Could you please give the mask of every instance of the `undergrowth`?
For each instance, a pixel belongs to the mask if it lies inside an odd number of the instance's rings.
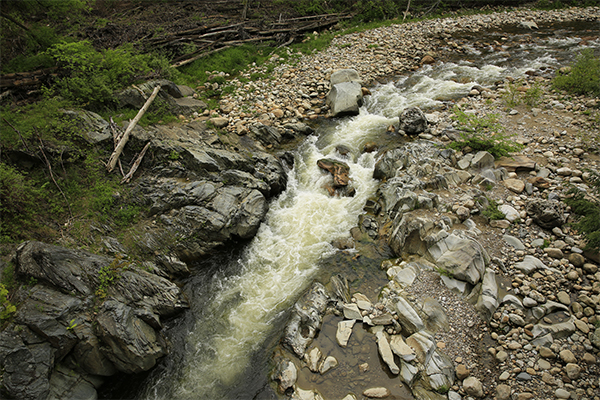
[[[457,150],[465,150],[467,147],[474,151],[486,151],[498,158],[520,150],[522,146],[516,143],[511,140],[516,134],[507,134],[504,128],[499,122],[499,118],[497,114],[490,114],[479,116],[465,112],[458,107],[454,107],[452,119],[457,122],[457,128],[461,131],[459,140],[452,141],[449,145],[450,148]]]
[[[572,188],[567,192],[569,196],[564,199],[566,204],[570,206],[572,211],[578,216],[578,220],[572,226],[583,235],[586,241],[586,245],[583,250],[592,251],[598,253],[600,250],[600,202],[595,198],[591,196],[587,196],[584,192],[576,188]],[[600,175],[596,172],[592,172],[592,179],[591,186],[597,194],[600,190]]]
[[[565,74],[558,74],[553,80],[553,87],[560,90],[564,90],[570,93],[577,94],[583,94],[600,96],[600,57],[595,55],[593,49],[583,49],[577,57],[575,62],[571,67],[569,72]]]

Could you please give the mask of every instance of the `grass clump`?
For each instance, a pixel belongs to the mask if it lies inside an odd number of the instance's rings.
[[[98,279],[99,283],[95,294],[101,301],[107,296],[108,292],[108,288],[117,281],[121,277],[121,273],[129,268],[131,263],[125,260],[120,256],[116,256],[114,260],[110,264],[103,267],[98,271]]]
[[[488,219],[489,220],[501,220],[505,218],[506,217],[504,213],[503,213],[498,209],[498,205],[496,201],[491,199],[488,199],[489,204],[486,209],[482,211],[482,215]]]
[[[455,107],[452,119],[457,123],[461,139],[450,143],[449,147],[455,150],[462,150],[469,148],[474,151],[487,151],[496,158],[505,156],[512,152],[518,151],[523,147],[510,139],[516,135],[506,134],[504,128],[499,122],[499,118],[497,114],[488,114],[480,117],[474,114],[469,114],[462,111],[459,107]]]
[[[553,79],[552,84],[555,89],[564,90],[573,94],[600,96],[600,57],[595,55],[593,49],[584,49],[577,57],[575,62],[571,67],[569,72],[565,74],[559,74]]]
[[[573,225],[584,237],[587,243],[583,250],[598,252],[600,251],[600,202],[576,188],[572,188],[568,193],[570,196],[564,199],[565,203],[570,206],[572,211],[578,216],[578,220]],[[597,173],[593,179],[592,183],[597,192],[600,185],[600,177]]]

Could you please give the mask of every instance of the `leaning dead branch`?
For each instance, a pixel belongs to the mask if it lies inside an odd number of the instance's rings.
[[[127,175],[125,175],[121,181],[121,183],[129,183],[134,174],[137,170],[146,152],[150,145],[150,142],[148,142],[139,154]]]
[[[123,135],[117,146],[111,155],[108,162],[107,166],[107,170],[109,173],[113,171],[120,155],[122,152],[129,138],[130,133],[137,124],[151,104],[157,95],[160,89],[160,86],[156,86],[151,95],[135,117],[128,126]]]

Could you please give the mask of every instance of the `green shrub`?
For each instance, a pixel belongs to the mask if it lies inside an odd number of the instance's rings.
[[[460,135],[461,139],[450,143],[449,147],[457,150],[461,150],[468,147],[475,151],[487,151],[496,158],[505,156],[512,152],[518,151],[523,147],[510,139],[516,135],[506,134],[502,125],[498,122],[499,118],[497,114],[488,114],[481,117],[471,114],[467,114],[458,107],[455,106],[453,118],[458,124],[458,129],[462,131]]]
[[[482,215],[488,219],[489,220],[501,220],[505,218],[505,214],[503,213],[498,209],[498,205],[496,201],[489,199],[488,198],[489,203],[488,207],[484,210],[482,211]]]
[[[100,52],[94,49],[88,40],[76,42],[62,42],[51,47],[45,52],[51,57],[66,76],[58,79],[55,84],[45,90],[46,94],[50,96],[59,96],[80,105],[85,105],[89,108],[98,109],[115,106],[114,92],[130,84],[143,79],[151,73],[163,76],[176,73],[169,71],[165,61],[158,57],[148,54],[134,54],[132,44],[115,49],[107,49]]]
[[[0,163],[0,213],[2,217],[0,224],[0,242],[8,243],[16,241],[24,236],[26,233],[36,229],[39,225],[36,219],[40,196],[40,189],[31,181],[27,179],[26,175],[12,167],[4,163]]]
[[[600,95],[600,57],[595,56],[593,49],[584,49],[577,57],[575,63],[571,66],[571,70],[567,74],[561,75],[557,75],[553,80],[553,87],[557,89],[564,90],[570,93],[577,94]]]
[[[0,283],[0,323],[10,318],[16,311],[16,306],[12,304],[8,298],[8,291],[3,284]]]
[[[564,199],[565,203],[570,206],[573,212],[579,216],[578,221],[572,226],[583,234],[587,242],[584,249],[597,252],[600,251],[600,203],[590,197],[586,197],[585,194],[577,189],[572,189],[568,192],[571,196]],[[600,179],[596,176],[595,184],[598,185],[600,183]]]

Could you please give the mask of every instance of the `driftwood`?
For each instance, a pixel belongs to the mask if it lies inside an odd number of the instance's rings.
[[[109,173],[112,172],[117,162],[119,157],[122,152],[131,132],[146,111],[157,95],[160,89],[160,86],[156,86],[151,95],[130,124],[129,124],[117,146],[111,155],[107,164],[107,170]]]
[[[139,154],[127,175],[125,175],[121,181],[121,183],[129,183],[134,174],[138,168],[146,152],[150,145],[150,142],[148,142]]]
[[[167,35],[163,37],[149,39],[144,42],[145,46],[156,47],[178,46],[184,44],[191,44],[197,46],[195,51],[175,57],[171,66],[177,68],[230,47],[237,46],[252,42],[276,41],[280,43],[278,47],[286,46],[292,43],[302,34],[324,29],[352,16],[348,14],[325,14],[321,15],[295,18],[274,22],[267,26],[261,27],[251,26],[252,21],[246,21],[225,26],[205,26]]]

